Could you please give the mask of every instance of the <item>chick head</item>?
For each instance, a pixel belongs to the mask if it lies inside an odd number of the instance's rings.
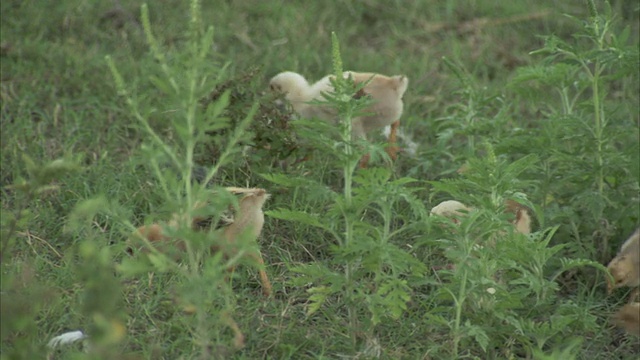
[[[305,78],[300,74],[293,72],[287,71],[278,74],[271,79],[269,85],[271,90],[277,92],[285,94],[287,96],[294,92],[299,92],[308,88],[309,88],[309,84]]]
[[[608,288],[607,286],[608,293],[611,293],[614,289],[625,286],[633,287],[638,285],[638,278],[634,271],[631,259],[624,255],[622,255],[613,259],[608,265],[608,270],[613,278],[613,282],[611,282],[610,278],[607,278]]]
[[[261,209],[265,202],[271,196],[263,189],[256,189],[253,191],[249,192],[244,195],[240,201],[241,207],[244,207],[257,209]]]
[[[398,75],[390,77],[390,82],[394,85],[393,88],[396,93],[398,98],[402,98],[408,87],[408,85],[409,81],[407,77],[403,75]]]

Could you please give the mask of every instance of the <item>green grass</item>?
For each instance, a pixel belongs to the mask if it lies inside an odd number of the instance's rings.
[[[138,3],[71,0],[56,3],[35,0],[0,4],[0,57],[2,228],[2,359],[44,357],[46,341],[67,330],[84,329],[95,339],[94,353],[83,356],[78,345],[58,351],[55,358],[145,358],[332,359],[341,357],[398,359],[483,358],[543,358],[566,348],[574,338],[582,341],[566,351],[577,359],[628,359],[639,352],[638,341],[610,324],[610,316],[626,301],[627,289],[606,297],[603,272],[589,265],[606,264],[639,222],[640,156],[639,137],[638,6],[619,0],[611,4],[614,21],[601,50],[584,32],[590,18],[588,3],[545,1],[267,1],[203,2],[200,14],[203,28],[214,27],[214,40],[203,63],[194,62],[189,53],[190,2],[169,0],[149,3],[150,27],[170,68],[182,85],[195,63],[201,71],[197,104],[216,103],[216,86],[232,91],[226,113],[232,127],[194,146],[194,163],[209,168],[217,163],[232,131],[256,103],[260,105],[240,145],[212,180],[215,185],[265,187],[272,195],[259,244],[276,294],[270,299],[261,298],[256,266],[238,266],[229,287],[214,285],[224,273],[212,269],[217,262],[189,263],[170,271],[134,272],[128,266],[144,262],[127,257],[124,244],[132,228],[166,215],[184,203],[167,195],[151,165],[161,151],[142,149],[154,143],[126,102],[133,99],[152,128],[183,161],[187,153],[179,127],[184,125],[186,92],[172,93],[145,36]],[[410,77],[401,127],[420,144],[416,158],[402,156],[392,167],[378,159],[371,167],[390,170],[389,181],[374,185],[377,172],[358,172],[354,207],[340,207],[347,165],[335,149],[316,151],[310,144],[319,137],[306,138],[265,92],[270,77],[283,70],[297,71],[314,81],[333,71],[331,32],[337,34],[344,68]],[[552,235],[547,246],[537,247],[510,235],[502,252],[472,251],[470,245],[484,234],[503,234],[505,220],[499,216],[500,199],[523,193],[536,214],[535,245]],[[447,233],[425,214],[438,202],[452,197],[485,210],[458,233]],[[544,37],[552,35],[576,48],[588,67],[573,66],[578,62],[554,51]],[[398,280],[407,283],[408,302],[380,295],[377,290]],[[230,313],[246,337],[244,349],[233,349],[233,335],[222,319]],[[130,94],[122,97],[105,57],[110,56]],[[558,91],[566,77],[566,93],[578,99],[568,112]],[[385,216],[383,196],[367,197],[388,185],[391,216]],[[302,214],[318,214],[330,229],[309,225]],[[597,94],[588,73],[598,66],[604,67]],[[348,229],[355,235],[350,244],[339,244],[331,229],[341,234]],[[181,300],[198,305],[196,315],[183,313]],[[521,169],[510,166],[531,153],[537,157]],[[451,273],[431,269],[452,262],[460,265]],[[321,301],[308,291],[334,287]],[[51,161],[62,158],[74,166],[52,169]],[[282,220],[282,209],[294,210],[299,216]],[[498,288],[496,299],[487,299],[486,287]],[[594,116],[594,103],[602,106],[600,124]],[[176,180],[168,186],[177,193],[185,183]],[[471,173],[455,173],[464,164],[471,164]],[[581,266],[565,266],[561,259],[571,259]],[[531,266],[534,250],[542,265]],[[606,14],[606,5],[597,3],[598,12]],[[453,296],[469,296],[456,305]],[[293,164],[307,154],[311,160]],[[381,235],[388,224],[391,236]],[[523,253],[508,251],[520,245]]]

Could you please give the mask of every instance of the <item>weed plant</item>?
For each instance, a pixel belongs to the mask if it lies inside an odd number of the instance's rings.
[[[165,1],[141,6],[124,2],[94,4],[81,0],[2,3],[0,115],[2,206],[1,358],[154,359],[220,358],[553,359],[634,358],[640,349],[637,340],[610,325],[610,315],[626,300],[627,288],[605,297],[605,264],[639,222],[640,185],[638,9],[625,1],[572,3],[525,0],[521,3],[471,2],[282,2],[274,1],[218,3]],[[394,164],[386,157],[380,135],[365,141],[351,138],[351,122],[372,100],[355,95],[362,86],[342,77],[343,69],[406,74],[410,80],[401,127],[420,144],[415,158],[403,153]],[[229,258],[206,251],[220,240],[217,231],[192,231],[187,219],[197,215],[219,220],[238,201],[224,190],[226,186],[263,187],[271,193],[260,247],[274,285],[273,297],[262,297],[255,274],[260,265],[239,256],[258,245],[241,242],[238,256]],[[340,117],[336,124],[296,118],[275,94],[265,93],[268,77],[292,69],[314,79],[323,76],[331,67],[333,89],[315,104],[335,108]],[[187,240],[185,253],[162,253],[133,233],[139,226],[167,222],[174,213],[186,214],[171,236]],[[504,207],[507,199],[528,207],[535,222],[532,234],[517,233]],[[433,205],[453,198],[475,209],[454,220],[428,215]],[[90,336],[84,342],[52,350],[45,345],[55,335],[78,328]],[[127,253],[132,242],[142,242],[145,252]],[[360,157],[372,154],[369,168],[358,168]]]

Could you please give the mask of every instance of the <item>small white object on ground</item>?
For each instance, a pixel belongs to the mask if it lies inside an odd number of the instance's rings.
[[[51,339],[48,344],[48,348],[55,348],[59,346],[74,343],[81,340],[88,338],[86,334],[79,330],[73,331],[62,334]]]

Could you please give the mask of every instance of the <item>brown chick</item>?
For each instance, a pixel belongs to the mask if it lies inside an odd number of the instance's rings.
[[[613,278],[613,282],[607,277],[609,295],[615,288],[626,286],[631,287],[636,287],[640,286],[640,227],[624,242],[615,258],[611,260],[607,267],[610,273]],[[638,289],[636,289],[632,298],[638,295]]]
[[[375,102],[363,111],[367,114],[352,119],[352,133],[353,137],[365,138],[368,133],[391,125],[391,132],[389,136],[390,145],[387,149],[389,156],[394,160],[398,154],[395,146],[396,134],[399,124],[399,120],[403,111],[403,103],[402,98],[408,86],[408,80],[406,76],[398,75],[389,77],[384,75],[371,73],[360,73],[346,70],[342,75],[346,78],[352,77],[355,83],[358,84],[369,81],[361,92],[372,97]],[[322,93],[334,91],[330,80],[334,75],[328,75],[312,85],[300,74],[293,72],[283,72],[270,79],[270,86],[272,90],[284,93],[286,98],[291,104],[295,112],[305,118],[318,118],[326,121],[337,122],[337,114],[335,109],[326,106],[307,104],[312,100],[322,100]],[[358,96],[364,95],[359,93]]]
[[[144,237],[151,242],[156,243],[156,247],[162,251],[167,250],[168,245],[174,246],[181,251],[186,251],[186,247],[183,241],[181,240],[172,241],[170,237],[166,235],[163,228],[160,224],[154,223],[154,224],[142,226],[137,229],[135,233],[139,238]],[[181,217],[183,218],[186,216],[173,213],[170,222],[169,220],[165,226],[175,228],[181,224]],[[191,225],[194,230],[196,228],[198,223],[204,219],[197,217],[191,220]],[[202,202],[196,202],[193,209],[198,209],[206,205]],[[148,252],[148,248],[142,247],[140,249],[144,252]],[[130,249],[130,254],[132,254],[134,250]],[[174,259],[179,261],[179,256]],[[159,246],[157,246],[158,244],[163,244]]]
[[[509,199],[505,201],[506,213],[514,213],[515,217],[512,223],[513,223],[517,231],[521,233],[526,235],[531,233],[531,224],[530,209],[520,204],[515,201]]]
[[[515,218],[512,223],[513,223],[517,231],[525,235],[531,233],[531,216],[528,208],[512,200],[506,200],[505,205],[505,212],[514,214]],[[468,207],[460,202],[455,200],[448,200],[440,203],[431,210],[431,214],[452,218],[455,224],[460,221],[455,217],[463,216],[465,213],[473,210],[473,208]]]
[[[232,192],[239,192],[246,193],[239,203],[239,208],[236,212],[233,223],[225,227],[223,231],[224,237],[228,245],[233,245],[241,236],[246,236],[248,241],[256,242],[261,233],[264,223],[264,214],[262,208],[265,202],[270,196],[264,189],[252,189],[231,188],[227,189]],[[264,295],[270,296],[272,292],[272,286],[266,273],[262,267],[259,271]],[[259,251],[256,253],[250,253],[249,256],[263,266],[264,262]],[[212,250],[217,250],[214,246]]]
[[[215,245],[210,248],[212,252],[223,250],[226,256],[230,256],[236,251],[234,244],[238,241],[241,236],[247,236],[246,240],[251,242],[256,241],[261,233],[264,222],[264,216],[262,207],[270,195],[263,189],[254,188],[252,189],[231,187],[226,190],[233,193],[239,193],[244,194],[239,203],[239,207],[235,212],[233,222],[215,231],[220,231],[225,243],[222,247]],[[143,226],[137,229],[136,234],[147,239],[149,241],[158,244],[163,244],[159,247],[161,251],[169,243],[174,240],[167,236],[161,225],[157,224],[152,224],[148,226]],[[272,286],[264,269],[260,269],[259,272],[263,288],[263,293],[269,297],[272,291]],[[166,226],[179,226],[180,215],[174,214]],[[259,251],[256,253],[250,253],[249,256],[257,261],[263,266],[264,263]],[[183,240],[173,241],[173,245],[183,252],[186,248]],[[195,218],[191,220],[191,225],[195,230],[202,218]],[[199,202],[194,206],[197,208],[204,206],[204,203]]]
[[[264,215],[262,209],[265,202],[270,196],[264,189],[254,188],[255,189],[233,188],[227,188],[228,191],[235,193],[243,193],[245,194],[240,201],[238,209],[232,223],[224,228],[224,234],[225,240],[229,243],[234,243],[239,236],[249,236],[252,241],[256,241],[262,230],[264,223]]]
[[[640,302],[634,302],[625,305],[614,315],[613,320],[616,325],[623,328],[629,333],[640,337]]]

